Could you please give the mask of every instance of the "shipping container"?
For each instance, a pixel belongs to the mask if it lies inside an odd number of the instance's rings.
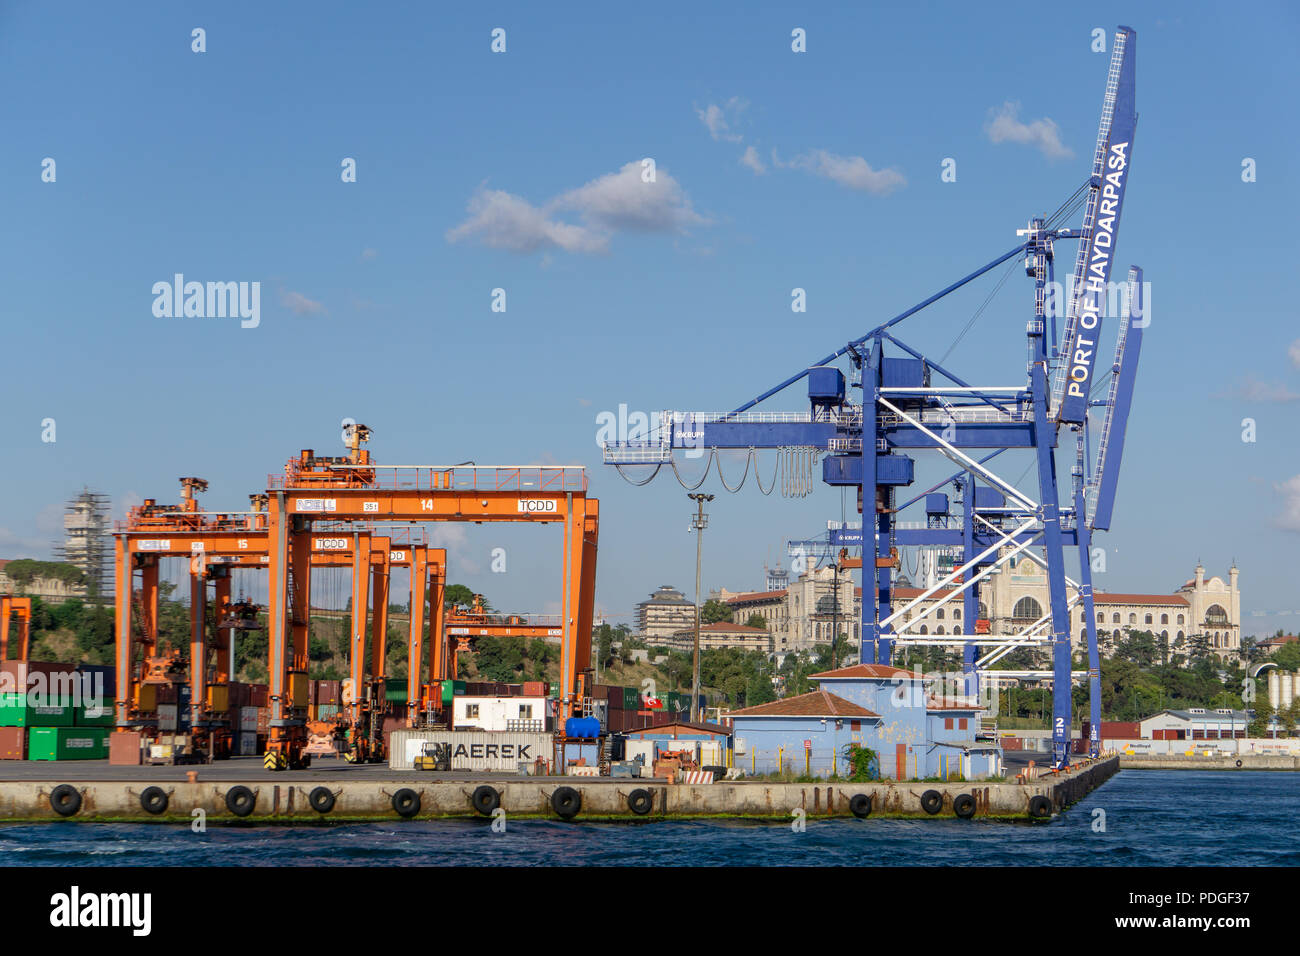
[[[317,720],[322,721],[332,721],[340,714],[340,705],[317,704]]]
[[[178,728],[178,704],[159,704],[157,708],[158,724],[158,730],[165,732],[175,732]]]
[[[536,732],[545,731],[550,702],[544,697],[482,697],[460,696],[455,698],[452,711],[452,726],[459,730],[477,730],[493,732],[510,730],[512,722],[523,721],[536,722]]]
[[[109,729],[98,727],[32,727],[28,736],[28,759],[34,761],[88,759],[106,759],[109,755]]]
[[[36,692],[32,693],[8,693],[0,694],[0,726],[15,727],[54,726],[72,726],[74,708],[69,698],[45,698]]]
[[[642,703],[640,689],[628,687],[623,689],[623,709],[631,711],[641,709]]]
[[[256,756],[260,754],[258,743],[258,735],[254,732],[241,732],[237,734],[236,753],[241,756]]]
[[[452,771],[485,770],[517,772],[519,762],[533,764],[539,757],[550,763],[553,759],[553,736],[545,733],[479,732],[437,731],[400,729],[393,732],[389,746],[390,770],[413,770],[415,757],[422,753],[425,742],[447,743],[451,745]]]
[[[258,721],[259,709],[255,707],[246,706],[239,708],[236,730],[243,732],[255,732],[258,728]]]
[[[27,729],[23,727],[0,727],[0,759],[15,760],[22,760],[26,758],[26,741]]]
[[[82,699],[76,704],[73,714],[73,726],[100,726],[113,727],[115,722],[114,702],[109,698],[95,700]]]
[[[550,689],[546,681],[531,681],[525,682],[522,686],[522,695],[533,697],[544,697],[548,695]]]
[[[120,765],[133,766],[142,764],[143,735],[136,731],[109,733],[109,761],[111,765]]]
[[[114,698],[116,691],[116,671],[113,665],[78,664],[76,668],[77,672],[81,676],[82,686],[82,693],[91,697],[101,697]]]
[[[6,660],[0,663],[0,692],[5,694],[37,691],[50,696],[70,695],[72,683],[77,680],[75,665],[32,661]]]

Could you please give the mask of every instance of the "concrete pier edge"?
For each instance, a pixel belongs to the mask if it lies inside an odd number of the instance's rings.
[[[71,772],[66,780],[0,782],[0,822],[137,822],[189,824],[200,809],[207,825],[322,825],[363,822],[471,818],[488,819],[475,810],[470,798],[478,785],[494,786],[507,817],[561,819],[550,806],[551,793],[563,785],[579,791],[583,802],[574,822],[721,819],[790,820],[799,809],[810,818],[852,817],[848,802],[858,792],[872,797],[870,818],[954,819],[953,800],[966,793],[975,798],[974,820],[1028,820],[1033,796],[1046,796],[1055,815],[1078,801],[1118,772],[1120,761],[1114,755],[1029,782],[854,782],[782,783],[739,781],[697,785],[625,778],[508,777],[496,780],[445,780],[431,774],[353,781],[312,778],[310,770],[271,781],[223,781],[214,777],[219,771],[206,767],[197,782],[76,780]],[[63,782],[74,788],[82,800],[76,813],[62,817],[51,807],[50,794]],[[240,818],[226,806],[226,794],[235,786],[247,786],[256,797],[252,813]],[[420,795],[420,811],[412,817],[400,817],[393,808],[393,794],[407,788]],[[159,786],[168,797],[167,812],[153,816],[142,809],[140,795],[150,786]],[[315,787],[325,787],[336,796],[333,811],[323,815],[312,808],[307,797]],[[652,810],[642,817],[633,813],[628,804],[628,795],[640,788],[652,792]],[[921,808],[921,795],[932,789],[943,798],[939,811],[931,816]]]

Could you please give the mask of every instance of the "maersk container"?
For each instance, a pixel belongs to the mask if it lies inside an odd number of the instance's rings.
[[[552,734],[478,731],[447,731],[402,729],[393,731],[389,743],[389,765],[392,770],[413,770],[415,758],[423,753],[426,743],[445,743],[451,746],[451,771],[502,771],[517,772],[519,763],[534,763],[539,757],[550,763],[554,758],[554,739]],[[434,780],[438,774],[429,774]]]
[[[107,759],[109,755],[108,739],[111,729],[104,727],[38,727],[30,729],[28,736],[28,759],[35,761],[90,759]]]

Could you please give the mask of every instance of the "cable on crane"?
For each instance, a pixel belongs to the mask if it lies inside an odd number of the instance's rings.
[[[662,467],[662,462],[655,465],[654,470],[645,480],[637,482],[631,479],[624,473],[622,464],[614,463],[614,466],[618,474],[626,481],[636,487],[641,487],[647,484],[655,478]]]
[[[992,290],[956,337],[939,361],[942,366],[951,354],[979,319],[995,297],[1005,284],[1014,270],[1021,264],[1013,260],[1004,272]]]
[[[710,468],[716,455],[716,450],[712,450],[708,459],[703,473],[699,481],[693,485],[689,485],[683,480],[677,467],[675,459],[670,458],[669,463],[671,466],[674,474],[682,487],[689,491],[693,491],[701,487],[706,479]]]
[[[778,453],[775,459],[773,476],[768,488],[766,491],[762,488],[757,457],[755,455],[755,466],[754,471],[756,483],[761,493],[765,496],[769,496],[775,490],[777,483],[777,478],[780,468],[780,455]]]
[[[716,467],[717,475],[722,486],[729,492],[734,494],[742,489],[748,476],[750,464],[754,457],[755,451],[752,445],[749,449],[745,464],[745,469],[739,484],[734,488],[728,485],[723,475],[720,457],[716,460]]]

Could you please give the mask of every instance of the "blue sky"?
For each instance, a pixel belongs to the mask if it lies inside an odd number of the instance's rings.
[[[1026,218],[1054,210],[1088,174],[1108,55],[1091,52],[1091,30],[1124,22],[1138,30],[1138,137],[1117,257],[1144,265],[1154,293],[1125,465],[1103,589],[1167,592],[1189,577],[1198,557],[1218,575],[1236,558],[1248,612],[1300,611],[1293,566],[1300,527],[1300,330],[1296,322],[1296,8],[1262,3],[1243,13],[1197,4],[1071,5],[991,18],[983,9],[929,4],[902,11],[780,5],[605,7],[298,4],[8,4],[0,8],[5,231],[0,232],[6,360],[0,380],[7,452],[0,485],[0,558],[47,554],[66,498],[86,483],[122,502],[174,498],[180,474],[209,478],[208,508],[239,508],[300,447],[335,453],[344,416],[374,428],[373,454],[383,463],[586,463],[603,511],[597,604],[617,618],[662,582],[689,589],[695,568],[685,492],[669,474],[635,489],[600,464],[595,417],[604,410],[730,409],[1013,245]],[[842,513],[839,493],[825,487],[806,500],[724,493],[714,502],[705,544],[705,587],[758,588],[788,538],[812,535]],[[559,596],[558,532],[483,526],[439,531],[453,550],[452,575],[513,610],[550,610]],[[948,363],[960,374],[991,384],[1021,381],[1031,287],[1018,269]],[[260,281],[262,322],[154,317],[152,285],[179,272],[196,281]],[[911,345],[941,356],[1002,270],[901,327]],[[660,188],[648,205],[628,201],[628,185],[644,157],[654,158]],[[1300,625],[1293,615],[1245,618],[1247,634]],[[803,410],[798,386],[763,407]],[[489,552],[507,547],[507,574],[489,573]],[[807,289],[808,313],[789,311],[793,287]],[[793,28],[807,30],[807,53],[790,51]],[[940,182],[940,162],[957,160],[957,182]],[[491,53],[491,30],[506,29],[506,53]],[[356,159],[357,182],[340,181],[343,158]],[[44,418],[57,420],[57,442],[40,441]],[[1258,441],[1240,440],[1244,417],[1256,419]],[[506,289],[507,312],[491,311],[492,289]],[[1244,157],[1257,161],[1257,182],[1241,182]],[[206,52],[191,52],[193,28],[206,30]],[[41,182],[43,158],[56,160],[56,182]]]

